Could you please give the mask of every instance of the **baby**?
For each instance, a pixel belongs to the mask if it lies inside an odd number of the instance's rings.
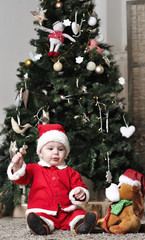
[[[62,126],[58,124],[52,124],[40,125],[39,123],[38,127],[39,133],[39,137],[37,145],[37,153],[39,156],[40,162],[26,165],[20,152],[17,153],[12,159],[7,171],[9,179],[18,184],[22,185],[26,185],[30,184],[30,191],[28,201],[28,207],[26,213],[27,223],[31,231],[38,235],[48,235],[55,229],[71,230],[78,234],[83,234],[92,232],[97,220],[97,214],[92,211],[88,212],[78,207],[88,202],[89,198],[89,192],[79,173],[66,165],[65,161],[70,151],[69,141]]]

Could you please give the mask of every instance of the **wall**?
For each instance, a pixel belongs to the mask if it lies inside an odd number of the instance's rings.
[[[34,31],[33,18],[32,14],[29,12],[32,10],[36,10],[38,2],[38,0],[11,0],[13,1],[5,0],[1,0],[0,28],[1,32],[0,43],[0,75],[1,81],[0,79],[1,84],[0,93],[0,125],[2,124],[5,116],[4,108],[14,104],[16,94],[15,89],[16,82],[18,82],[17,73],[17,69],[19,66],[19,62],[24,61],[29,57],[29,52],[33,50],[29,43],[32,38],[36,36]]]
[[[126,4],[127,0],[97,0],[95,1],[96,5],[95,10],[101,20],[101,33],[103,33],[104,39],[104,41],[113,46],[113,52],[124,52],[127,44],[127,33],[126,14]]]
[[[126,110],[128,110],[128,70],[127,53],[126,48],[127,50],[127,26],[126,19],[127,21],[126,10],[126,4],[127,0],[96,0],[96,5],[95,10],[101,20],[101,24],[100,26],[101,30],[101,34],[103,34],[104,38],[104,42],[105,42],[112,46],[112,50],[116,62],[119,67],[121,76],[126,79],[126,84],[123,86],[124,88],[119,97],[123,97],[125,98]]]

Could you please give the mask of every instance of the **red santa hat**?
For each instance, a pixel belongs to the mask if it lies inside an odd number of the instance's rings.
[[[137,171],[136,171],[132,169],[127,169],[119,178],[119,185],[121,185],[123,183],[130,184],[128,185],[135,186],[141,186],[142,190],[142,193],[145,194],[145,179],[144,175],[143,175]]]
[[[38,124],[39,137],[37,145],[37,153],[39,156],[41,148],[47,143],[53,141],[59,142],[63,144],[66,149],[67,152],[66,157],[67,157],[70,151],[70,148],[68,139],[63,128],[60,124],[50,124],[42,125]]]

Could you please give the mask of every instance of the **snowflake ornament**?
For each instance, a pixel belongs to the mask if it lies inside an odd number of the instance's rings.
[[[85,57],[78,56],[80,57],[76,57],[76,63],[80,64],[81,63],[83,62],[84,58]]]
[[[28,73],[26,73],[25,72],[24,77],[25,80],[28,79]]]
[[[112,181],[112,175],[109,169],[106,173],[106,182],[111,183]]]
[[[44,9],[38,9],[38,11],[31,11],[32,15],[34,16],[34,20],[32,21],[37,22],[42,26],[43,21],[48,19],[45,17],[45,13],[47,10],[48,9],[42,10]]]
[[[70,26],[71,25],[71,21],[69,19],[65,19],[63,22],[63,25],[66,26]]]
[[[121,76],[118,80],[121,85],[124,85],[125,83],[125,79],[122,77]]]

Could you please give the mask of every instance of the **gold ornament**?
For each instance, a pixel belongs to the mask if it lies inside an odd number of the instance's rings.
[[[29,95],[29,90],[27,88],[23,93],[23,100],[25,108],[27,108],[27,106]]]
[[[23,145],[19,150],[20,153],[24,155],[26,154],[26,150],[28,149],[28,146],[24,144]]]
[[[57,61],[55,64],[54,62],[53,69],[58,72],[62,70],[63,66],[61,62]]]
[[[33,127],[28,123],[22,126],[17,123],[13,117],[11,119],[11,123],[13,131],[14,131],[18,134],[24,134],[27,129],[31,127]]]
[[[62,8],[63,4],[60,0],[57,0],[56,4],[55,5],[56,8]]]
[[[104,72],[104,69],[102,65],[100,63],[98,66],[97,65],[95,69],[96,73],[101,74]]]
[[[31,59],[27,59],[25,62],[25,66],[28,67],[31,65],[32,61]]]
[[[41,120],[43,125],[49,124],[50,119],[49,115],[49,111],[47,112],[46,113],[43,109],[42,113],[43,111],[42,117],[39,119]]]

